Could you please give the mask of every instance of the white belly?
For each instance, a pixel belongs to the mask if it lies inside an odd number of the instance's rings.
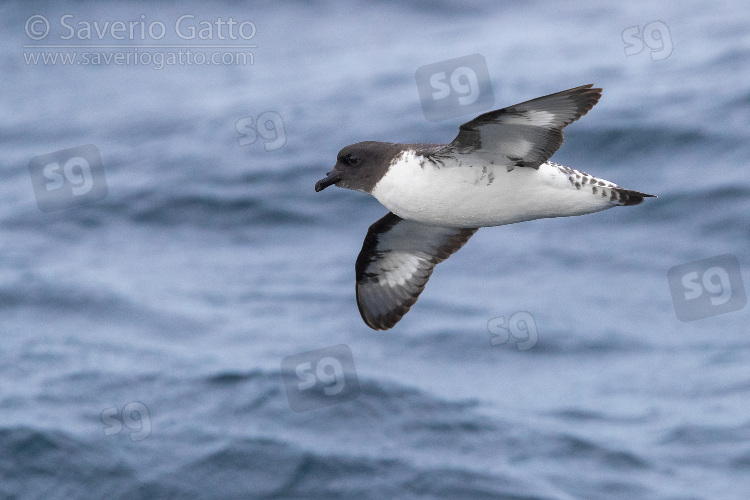
[[[586,175],[571,169],[574,181],[556,165],[545,163],[538,168],[518,167],[508,172],[505,166],[475,166],[465,159],[439,162],[432,162],[411,153],[406,153],[396,161],[373,189],[371,194],[393,213],[405,219],[435,225],[450,227],[482,227],[502,225],[542,218],[580,215],[604,210],[615,205],[607,196],[600,196],[600,190],[616,186],[606,180],[604,187],[585,184],[579,187],[574,186],[575,174]],[[597,193],[592,192],[594,187],[598,187]]]

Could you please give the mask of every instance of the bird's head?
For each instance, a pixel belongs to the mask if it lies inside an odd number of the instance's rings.
[[[337,156],[337,162],[333,169],[322,179],[315,184],[316,193],[331,185],[335,185],[339,187],[361,191],[369,193],[382,176],[386,172],[395,153],[398,148],[396,144],[372,141],[366,141],[347,146],[340,150]]]

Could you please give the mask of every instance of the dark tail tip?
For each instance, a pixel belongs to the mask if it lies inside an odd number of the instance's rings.
[[[619,200],[623,206],[637,205],[643,202],[645,197],[652,197],[656,198],[658,196],[630,190],[622,189],[617,189],[616,191],[619,195]]]

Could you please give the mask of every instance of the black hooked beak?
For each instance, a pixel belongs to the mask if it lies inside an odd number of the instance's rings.
[[[315,191],[319,192],[329,186],[338,182],[341,178],[340,172],[335,170],[331,170],[333,171],[328,172],[326,177],[317,182],[315,186]]]

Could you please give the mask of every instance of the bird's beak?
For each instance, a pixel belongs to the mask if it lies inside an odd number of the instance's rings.
[[[335,183],[339,181],[341,178],[340,172],[333,170],[328,172],[326,177],[317,182],[315,186],[315,191],[318,192]]]

